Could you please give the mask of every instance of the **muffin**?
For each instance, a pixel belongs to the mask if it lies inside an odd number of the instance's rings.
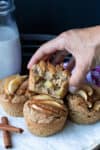
[[[45,61],[41,61],[37,64],[34,64],[32,68],[30,69],[29,82],[29,90],[34,92],[42,94],[43,92],[43,94],[47,94],[56,98],[64,98],[65,94],[66,95],[68,87],[68,85],[70,74],[66,69],[65,71],[61,65],[54,66],[48,62],[46,63]]]
[[[31,99],[29,98],[35,94],[31,92],[28,89],[28,80],[27,76],[13,75],[14,76],[10,76],[3,80],[2,81],[0,84],[0,103],[5,111],[10,115],[13,116],[19,117],[23,116],[23,106],[25,102],[29,99]]]
[[[64,104],[58,103],[57,101],[49,100],[36,100],[33,99],[28,101],[24,104],[24,107],[23,112],[26,123],[29,130],[32,134],[39,136],[49,136],[58,132],[59,131],[61,131],[64,127],[67,118],[68,112],[68,111]]]
[[[89,124],[94,123],[100,120],[100,89],[99,87],[95,87],[90,85],[83,85],[80,89],[73,94],[69,94],[67,97],[68,106],[69,110],[69,116],[71,120],[79,124]]]

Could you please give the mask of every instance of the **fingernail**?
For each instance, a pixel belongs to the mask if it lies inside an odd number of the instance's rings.
[[[31,58],[27,66],[28,70],[29,69],[33,66],[31,65],[34,64],[34,62]]]
[[[71,93],[75,93],[78,88],[78,87],[73,86],[69,86],[69,90]]]
[[[27,69],[30,69],[31,67],[31,63],[29,62],[27,66]]]

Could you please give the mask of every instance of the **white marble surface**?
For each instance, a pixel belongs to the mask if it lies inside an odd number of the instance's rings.
[[[48,137],[43,138],[37,137],[28,132],[23,118],[19,118],[11,117],[6,114],[3,110],[4,109],[0,108],[0,117],[3,116],[7,116],[9,117],[9,120],[12,125],[23,128],[24,130],[23,134],[13,133],[12,136],[13,147],[12,150],[90,150],[100,143],[100,122],[97,123],[93,125],[84,125],[86,126],[81,125],[77,125],[73,123],[69,122],[67,122],[65,129],[61,132],[55,135]],[[0,150],[4,150],[3,146],[2,131],[0,131]]]

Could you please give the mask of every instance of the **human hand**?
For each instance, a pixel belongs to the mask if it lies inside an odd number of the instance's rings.
[[[93,65],[93,61],[95,57],[97,61],[97,57],[98,57],[100,61],[100,49],[98,48],[97,48],[100,42],[100,27],[98,26],[89,28],[81,29],[76,29],[67,31],[59,35],[59,36],[52,40],[42,45],[32,57],[28,65],[28,68],[31,68],[33,64],[38,62],[39,60],[44,59],[44,60],[47,59],[53,54],[58,51],[59,51],[61,54],[62,50],[66,50],[65,56],[66,54],[67,53],[71,53],[73,56],[75,60],[75,66],[74,70],[70,79],[70,85],[73,86],[79,86],[81,82],[85,79],[87,73],[91,68]],[[64,55],[63,56],[64,58]]]

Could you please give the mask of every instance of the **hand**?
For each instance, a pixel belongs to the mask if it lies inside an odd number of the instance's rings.
[[[70,79],[70,85],[73,86],[79,86],[79,85],[85,78],[87,73],[91,68],[92,67],[94,58],[98,59],[97,58],[97,55],[100,61],[100,49],[98,48],[97,48],[100,42],[100,27],[98,26],[95,27],[88,28],[82,29],[76,29],[67,31],[59,35],[59,36],[43,45],[42,45],[32,57],[28,65],[28,68],[31,68],[33,64],[38,62],[39,60],[44,59],[44,60],[49,58],[50,56],[56,52],[62,52],[62,50],[66,50],[66,53],[69,53],[68,52],[72,54],[75,60],[75,66],[74,70]],[[63,56],[64,58],[64,55]]]

